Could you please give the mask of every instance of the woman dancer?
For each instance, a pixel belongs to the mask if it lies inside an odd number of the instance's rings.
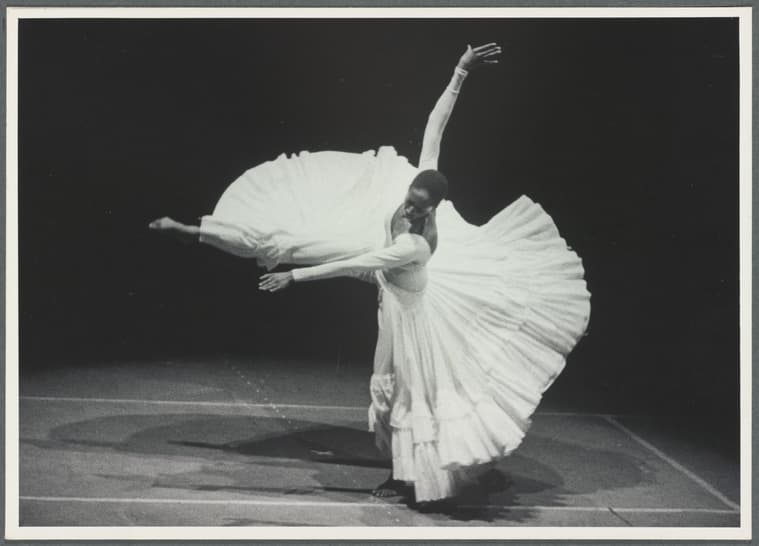
[[[403,483],[412,485],[416,502],[428,502],[452,497],[487,464],[511,453],[521,442],[542,394],[564,367],[566,357],[586,328],[590,310],[582,263],[559,235],[554,223],[542,208],[523,195],[481,227],[466,223],[446,199],[447,179],[435,170],[442,133],[468,71],[481,64],[494,63],[501,49],[492,44],[465,51],[450,83],[434,107],[425,131],[420,164],[400,206],[390,210],[385,219],[382,248],[315,266],[262,275],[259,289],[276,292],[296,283],[345,275],[373,280],[380,286],[379,331],[371,384],[370,428],[375,432],[378,447],[393,460],[391,477],[374,492],[382,496],[396,492]]]

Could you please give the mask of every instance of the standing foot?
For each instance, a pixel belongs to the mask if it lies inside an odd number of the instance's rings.
[[[149,225],[149,229],[159,232],[165,233],[174,237],[183,243],[188,244],[198,242],[199,238],[200,230],[198,226],[187,225],[176,221],[168,217],[163,217],[153,221]]]
[[[409,491],[409,487],[404,481],[392,479],[392,473],[389,477],[372,491],[373,496],[383,498],[387,497],[400,496],[404,495]]]

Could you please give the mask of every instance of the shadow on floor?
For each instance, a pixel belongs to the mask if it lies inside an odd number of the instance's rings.
[[[203,463],[200,468],[176,473],[151,472],[147,463],[144,474],[100,473],[97,477],[128,482],[136,489],[165,488],[187,491],[207,491],[278,495],[312,495],[316,498],[341,495],[343,500],[361,502],[371,501],[371,490],[388,474],[389,464],[380,458],[370,433],[362,430],[364,423],[329,424],[276,417],[228,416],[208,414],[181,414],[149,415],[132,414],[105,417],[67,424],[53,429],[46,439],[21,439],[23,443],[45,450],[111,453],[115,452]],[[520,522],[531,519],[535,513],[529,506],[563,506],[565,496],[634,486],[649,479],[642,461],[621,451],[611,451],[564,441],[558,438],[531,435],[520,450],[483,475],[478,484],[465,490],[455,505],[434,506],[427,517],[443,520]],[[541,460],[541,454],[561,454],[562,465],[549,465]],[[586,472],[584,480],[572,479],[572,490],[566,487],[564,477],[569,472]],[[22,483],[37,477],[21,475]]]

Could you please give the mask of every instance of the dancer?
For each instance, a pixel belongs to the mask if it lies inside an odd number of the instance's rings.
[[[494,44],[468,49],[458,62],[451,82],[433,108],[425,133],[419,167],[404,182],[405,197],[384,216],[383,245],[367,252],[288,272],[264,274],[258,288],[275,293],[295,283],[341,276],[357,277],[376,282],[380,288],[379,331],[371,383],[370,427],[375,433],[378,448],[392,459],[392,476],[374,492],[381,496],[398,492],[401,484],[410,484],[417,502],[430,502],[455,496],[483,467],[511,453],[521,442],[542,394],[564,368],[566,356],[586,329],[590,308],[581,259],[565,244],[552,220],[540,207],[524,195],[480,227],[465,222],[445,198],[448,184],[444,175],[435,170],[443,131],[466,76],[477,65],[494,63],[501,48]],[[393,179],[383,186],[355,184],[384,204],[387,184],[396,192]],[[340,249],[354,251],[361,245],[350,244]]]
[[[148,225],[151,230],[168,234],[186,243],[202,242],[238,256],[256,259],[260,265],[270,270],[282,263],[312,265],[356,256],[384,245],[383,224],[388,211],[393,210],[403,198],[411,179],[422,169],[436,169],[441,139],[458,92],[469,69],[485,64],[495,64],[501,48],[492,43],[473,48],[468,46],[447,89],[430,115],[424,134],[422,150],[418,169],[389,145],[360,154],[334,151],[305,152],[289,157],[283,154],[273,161],[266,162],[247,171],[230,185],[220,198],[212,214],[203,216],[199,225],[184,224],[169,217],[158,218]]]

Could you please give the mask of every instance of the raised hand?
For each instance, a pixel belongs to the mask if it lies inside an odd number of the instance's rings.
[[[284,289],[294,282],[294,280],[291,272],[282,272],[280,273],[273,273],[265,274],[260,277],[259,290],[272,292],[276,292]]]
[[[469,44],[467,49],[458,62],[458,67],[465,70],[469,71],[482,65],[497,64],[498,62],[497,56],[501,54],[501,47],[495,43],[491,43],[472,48]]]

